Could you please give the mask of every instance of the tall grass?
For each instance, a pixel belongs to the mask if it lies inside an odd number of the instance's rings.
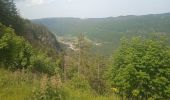
[[[46,75],[40,75],[34,74],[28,71],[24,70],[19,70],[14,72],[6,70],[7,69],[0,68],[0,100],[52,100],[50,99],[55,100],[119,100],[121,99],[117,96],[113,94],[114,95],[105,96],[97,95],[93,90],[89,89],[90,90],[87,89],[82,91],[82,89],[78,89],[72,88],[71,84],[67,83],[61,83],[61,81],[58,76],[53,76],[49,77]]]
[[[77,89],[75,90],[70,88],[66,86],[65,89],[68,93],[69,95],[68,94],[69,99],[67,100],[120,100],[120,98],[116,95],[113,94],[113,95],[104,96],[100,95],[98,95],[95,93],[91,91],[84,91]]]
[[[38,86],[40,86],[37,84],[39,84],[37,76],[25,70],[18,71],[12,72],[2,68],[0,68],[0,100],[23,100],[28,99],[32,92],[32,90]]]

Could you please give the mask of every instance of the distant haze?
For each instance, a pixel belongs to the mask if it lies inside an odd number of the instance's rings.
[[[112,17],[126,15],[137,15],[154,14],[165,13],[170,12],[170,0],[15,0],[16,2],[17,7],[22,17],[30,19],[44,18],[47,17],[68,17],[87,18],[95,18]]]

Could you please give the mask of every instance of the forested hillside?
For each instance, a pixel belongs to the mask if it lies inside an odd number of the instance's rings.
[[[82,19],[72,18],[63,18],[41,19],[30,21],[21,17],[20,16],[13,1],[14,0],[0,0],[0,100],[170,100],[170,38],[169,34],[170,18],[170,14],[147,15],[145,16],[125,16],[113,18]]]
[[[115,41],[116,38],[119,38],[124,35],[130,36],[139,35],[145,35],[156,32],[157,33],[170,33],[169,29],[170,23],[170,13],[165,13],[167,14],[158,14],[139,16],[122,16],[118,17],[100,18],[90,18],[86,19],[72,18],[50,18],[38,19],[32,20],[33,22],[40,23],[44,24],[46,26],[53,32],[57,35],[64,36],[74,36],[78,34],[83,33],[89,38],[93,40],[95,40],[95,39],[99,41],[110,42]]]
[[[39,24],[35,24],[31,22],[28,20],[21,18],[17,10],[13,0],[0,0],[0,22],[5,25],[8,26],[9,26],[14,29],[17,35],[22,36],[32,44],[36,49],[36,47],[40,48],[44,48],[44,49],[48,47],[56,50],[53,52],[57,52],[61,50],[59,44],[56,39],[50,31],[44,26]]]
[[[138,16],[122,16],[118,17],[100,18],[90,18],[86,19],[72,18],[48,18],[31,20],[35,23],[39,23],[43,24],[49,28],[55,35],[65,37],[76,37],[80,34],[82,33],[89,39],[95,43],[101,43],[100,47],[96,46],[97,49],[100,49],[99,52],[108,55],[112,53],[113,51],[117,49],[120,44],[121,37],[125,37],[130,38],[134,36],[138,36],[151,37],[154,33],[163,35],[167,34],[169,38],[170,32],[169,28],[170,24],[170,13],[166,13],[164,14],[157,14]],[[107,53],[105,52],[103,51],[107,51]]]
[[[44,75],[46,74],[50,76],[57,74],[59,74],[59,71],[61,67],[62,62],[61,51],[62,50],[59,43],[56,39],[56,38],[45,26],[37,24],[33,24],[28,20],[21,18],[16,8],[15,4],[13,0],[0,0],[0,89],[1,87],[0,94],[0,100],[23,100],[33,98],[32,93],[33,95],[32,87],[36,87],[37,89],[40,84],[40,78]]]

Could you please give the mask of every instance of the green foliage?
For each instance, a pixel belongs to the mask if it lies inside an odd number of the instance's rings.
[[[32,46],[26,41],[21,37],[16,35],[13,30],[12,28],[6,27],[1,24],[0,25],[1,36],[0,39],[0,59],[1,63],[5,64],[6,67],[9,67],[13,69],[18,69],[27,68],[30,64],[30,58],[32,54]]]
[[[57,55],[58,51],[61,51],[60,45],[58,41],[56,40],[56,36],[52,33],[44,26],[39,24],[31,23],[32,22],[28,20],[24,20],[25,22],[25,28],[24,32],[25,31],[23,35],[27,40],[29,40],[33,47],[44,51],[46,52],[46,50],[51,57],[52,55],[52,57]]]
[[[35,89],[33,88],[39,86],[38,84],[39,80],[37,76],[34,74],[29,72],[29,71],[22,69],[24,70],[19,71],[19,70],[12,72],[2,68],[0,68],[0,99],[3,100],[26,100],[31,95],[32,91],[32,89]]]
[[[0,16],[0,22],[5,25],[8,26],[10,26],[15,29],[15,30],[18,34],[23,32],[24,28],[24,23],[22,18],[20,18],[20,17],[17,10],[15,5],[14,0],[0,0],[0,13],[1,11]]]
[[[65,92],[61,89],[63,88],[54,88],[50,86],[48,86],[46,90],[42,91],[38,91],[38,90],[32,94],[34,94],[34,95],[32,99],[30,100],[68,100],[64,98],[68,97],[66,95],[65,97]]]
[[[84,32],[87,37],[93,40],[95,40],[105,42],[114,42],[119,41],[119,40],[122,36],[123,35],[129,36],[140,35],[145,36],[150,33],[153,32],[169,33],[170,31],[168,26],[170,25],[170,16],[169,12],[164,14],[145,15],[143,16],[122,16],[118,17],[100,18],[90,18],[86,19],[72,18],[54,18],[36,19],[32,22],[41,23],[45,25],[53,32],[57,35],[64,36],[76,36],[81,33]]]
[[[70,85],[64,85],[64,89],[67,91],[69,95],[67,96],[69,96],[67,100],[120,100],[120,98],[116,95],[112,95],[106,96],[98,95],[92,91],[83,91],[79,89],[74,89],[70,88]]]
[[[76,73],[75,76],[71,79],[70,84],[73,89],[78,89],[82,91],[89,91],[91,88],[88,81],[87,80],[83,75],[79,75],[79,77]]]
[[[103,75],[105,68],[106,60],[104,56],[100,56],[96,54],[97,55],[92,54],[90,51],[92,45],[87,40],[83,34],[81,34],[78,38],[78,44],[76,44],[77,47],[77,51],[71,51],[67,50],[64,58],[65,62],[64,60],[65,65],[63,69],[64,69],[63,74],[64,79],[67,81],[67,80],[71,80],[72,86],[77,89],[82,88],[84,87],[84,90],[86,90],[85,86],[86,87],[91,87],[87,90],[93,91],[101,95],[103,95],[107,94],[108,88],[108,84],[106,83],[104,78]],[[83,81],[81,80],[85,80],[88,82]]]
[[[119,97],[115,95],[111,94],[113,95],[103,96],[101,94],[97,94],[96,91],[93,90],[90,85],[88,81],[85,76],[82,75],[78,76],[78,74],[75,74],[73,78],[70,80],[65,82],[63,85],[64,88],[62,88],[66,90],[69,95],[68,100],[119,100]]]
[[[151,97],[155,99],[165,99],[170,98],[170,93],[168,92],[170,88],[169,86],[170,82],[170,76],[169,78],[170,72],[170,50],[169,46],[166,45],[166,41],[161,38],[145,39],[140,37],[136,37],[129,41],[124,39],[121,45],[114,57],[111,74],[113,76],[111,77],[113,87],[117,88],[119,92],[120,95],[125,95],[126,97],[140,99],[147,99]]]
[[[15,0],[0,0],[0,23],[1,23],[6,26],[13,28],[17,35],[22,36],[31,43],[31,45],[35,48],[44,49],[44,51],[48,51],[49,54],[51,54],[51,56],[55,56],[57,55],[57,51],[60,51],[61,49],[58,42],[55,37],[45,26],[38,24],[31,23],[30,21],[22,18],[20,16],[18,13],[18,11],[15,4]]]
[[[39,52],[37,53],[32,56],[31,69],[33,71],[35,71],[48,74],[51,75],[53,75],[59,73],[59,61],[55,60],[57,61],[53,61],[53,59],[49,57],[48,57],[46,53]]]
[[[32,46],[23,38],[19,36],[17,36],[14,32],[12,28],[6,27],[1,24],[0,25],[0,30],[1,34],[0,41],[0,62],[6,66],[4,67],[7,67],[13,69],[21,69],[25,68],[26,69],[28,68],[32,70],[33,71],[37,71],[42,73],[46,73],[50,75],[58,73],[59,69],[59,64],[60,62],[49,57],[48,57],[46,53],[38,52],[36,51],[38,50],[33,50]]]
[[[124,36],[130,38],[135,36],[139,36],[150,37],[151,33],[156,32],[162,34],[167,34],[169,37],[170,29],[169,31],[170,21],[170,13],[166,13],[164,14],[145,15],[143,16],[122,16],[118,17],[100,18],[90,18],[86,19],[72,18],[51,18],[39,19],[33,20],[33,22],[40,23],[45,25],[54,33],[58,36],[66,36],[73,37],[78,35],[84,32],[84,35],[89,39],[93,41],[94,42],[103,44],[100,46],[96,46],[95,50],[93,51],[99,50],[102,54],[109,55],[114,51],[112,50],[116,50],[120,44],[120,39]]]
[[[61,87],[61,83],[59,78],[55,76],[50,77],[50,78],[45,75],[44,75],[41,80],[40,83],[41,83],[40,88],[38,88],[33,92],[31,98],[32,96],[31,100],[67,100],[66,97],[67,99],[68,95],[66,91],[63,91],[65,90]]]
[[[41,75],[30,73],[32,72],[22,69],[24,70],[19,70],[12,72],[5,69],[0,68],[0,98],[3,100],[119,100],[119,97],[115,95],[105,96],[96,95],[94,92],[85,90],[78,89],[70,87],[70,83],[68,81],[68,84],[64,83],[61,83],[60,80],[59,76],[53,75],[55,76],[48,77],[45,75],[39,76]]]

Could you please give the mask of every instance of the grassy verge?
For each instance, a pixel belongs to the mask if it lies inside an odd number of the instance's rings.
[[[40,80],[36,77],[37,76],[33,74],[23,70],[24,71],[18,71],[12,72],[2,68],[0,68],[0,100],[24,100],[28,98],[32,92],[32,90],[37,87],[38,87],[39,82],[37,81]]]
[[[50,78],[46,79],[42,79],[44,78],[44,75],[39,76],[30,72],[26,71],[25,70],[12,72],[2,68],[0,68],[0,100],[31,100],[29,99],[35,100],[33,99],[40,100],[50,100],[46,98],[41,98],[37,99],[37,98],[32,99],[32,96],[35,96],[36,92],[33,90],[37,90],[39,92],[38,97],[44,96],[44,95],[40,93],[48,92],[45,95],[49,95],[44,97],[52,96],[54,96],[56,96],[55,91],[56,88],[52,88],[50,86],[50,91],[42,90],[41,85],[43,85],[49,82],[50,79],[52,82],[52,84],[57,82],[59,81],[57,79],[56,82],[55,82],[55,78],[48,77]],[[83,91],[79,89],[74,89],[69,86],[71,85],[60,83],[63,85],[56,89],[58,89],[57,95],[63,94],[62,95],[66,97],[63,97],[56,100],[119,100],[118,96],[114,95],[106,96],[102,96],[98,95],[90,90],[85,90]],[[52,95],[51,94],[51,92],[54,92],[54,94]],[[63,98],[65,99],[62,99]]]

